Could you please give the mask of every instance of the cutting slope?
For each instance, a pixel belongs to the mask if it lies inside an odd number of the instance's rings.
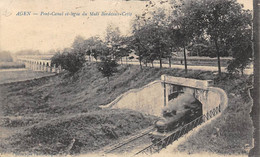
[[[218,79],[218,77],[211,72],[191,71],[186,75],[183,70],[172,69],[146,68],[140,70],[138,66],[133,66],[125,65],[118,68],[119,72],[110,78],[110,82],[108,82],[97,69],[95,63],[87,65],[81,70],[73,76],[68,74],[60,74],[55,76],[17,83],[12,83],[4,85],[0,85],[0,129],[8,131],[4,136],[0,137],[0,152],[52,154],[65,153],[87,153],[98,149],[108,144],[113,143],[122,138],[148,126],[152,125],[156,117],[146,116],[136,111],[124,110],[102,110],[97,106],[108,104],[118,96],[127,91],[134,88],[139,88],[157,79],[163,74],[167,74],[173,76],[186,77],[207,80],[211,79],[215,81],[215,86],[222,88],[228,93],[235,95],[236,101],[236,106],[245,106],[240,109],[247,107],[245,102],[249,102],[247,95],[247,84],[250,84],[250,80],[246,77],[231,77],[223,74],[223,79]],[[212,141],[207,141],[207,146],[214,146],[218,152],[221,151],[221,143],[225,142],[228,146],[233,148],[233,152],[243,152],[244,145],[249,143],[252,139],[252,125],[249,116],[249,110],[234,110],[234,103],[229,105],[227,111],[222,115],[227,117],[236,127],[228,127],[226,122],[216,124],[218,127],[224,129],[226,133],[220,135],[222,140],[217,144]],[[214,128],[209,128],[209,130],[200,132],[201,139],[205,140],[204,137],[210,137]],[[247,133],[242,139],[240,129]],[[201,148],[199,144],[196,144],[196,150],[206,150]],[[191,146],[185,143],[185,150],[189,150]],[[230,102],[233,103],[234,96],[229,95]],[[245,117],[243,123],[237,116]],[[236,142],[229,142],[231,136]],[[196,143],[201,143],[200,139],[196,139]],[[223,151],[224,154],[228,152]]]

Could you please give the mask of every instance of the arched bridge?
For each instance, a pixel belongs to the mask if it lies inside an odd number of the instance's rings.
[[[19,62],[21,62],[25,63],[25,67],[31,70],[36,71],[44,71],[49,72],[60,73],[62,70],[61,66],[56,67],[55,63],[54,65],[51,64],[51,60],[36,59],[32,58],[24,57],[18,57],[15,59]]]

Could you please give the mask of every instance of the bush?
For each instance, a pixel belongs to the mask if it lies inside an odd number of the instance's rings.
[[[78,71],[84,64],[86,60],[85,59],[85,55],[83,53],[73,52],[66,52],[66,51],[62,53],[56,53],[51,59],[51,63],[53,67],[54,63],[56,66],[60,66],[64,69],[70,71],[68,72],[74,73]]]
[[[230,74],[242,72],[240,73],[243,75],[244,68],[245,70],[247,66],[251,63],[252,51],[251,45],[249,45],[244,51],[242,48],[236,51],[236,52],[233,56],[234,59],[228,62],[228,66],[227,69]]]
[[[98,70],[99,70],[105,78],[106,76],[109,82],[109,79],[112,75],[113,77],[113,74],[117,72],[117,67],[118,65],[116,61],[111,59],[110,57],[105,57],[107,58],[101,58],[102,61],[100,62],[98,66]]]

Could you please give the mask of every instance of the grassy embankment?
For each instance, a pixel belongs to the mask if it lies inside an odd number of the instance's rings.
[[[8,69],[21,68],[25,68],[25,64],[24,63],[12,62],[0,62],[0,69]]]
[[[10,70],[12,71],[1,71],[0,69],[0,84],[15,82],[19,81],[23,81],[31,79],[43,77],[51,75],[53,75],[53,73],[47,72],[38,71],[34,71],[23,69],[19,70],[15,69],[14,71]]]
[[[188,75],[184,75],[184,70],[151,68],[145,68],[141,71],[138,66],[120,66],[119,71],[115,76],[111,77],[109,85],[96,68],[94,63],[85,67],[73,76],[66,74],[62,74],[54,77],[46,78],[18,83],[13,83],[0,86],[0,104],[1,128],[12,131],[6,136],[1,138],[0,152],[11,153],[23,153],[54,154],[66,152],[74,138],[74,147],[70,149],[70,153],[86,153],[100,148],[110,143],[116,142],[118,139],[115,135],[111,134],[111,129],[120,138],[133,133],[152,124],[155,118],[150,116],[145,116],[135,111],[123,110],[100,110],[97,106],[107,104],[123,93],[133,88],[138,88],[158,78],[163,74],[201,79],[210,79],[214,80],[215,86],[222,88],[228,93],[229,99],[229,105],[226,111],[208,127],[199,132],[196,137],[192,137],[185,143],[178,148],[182,151],[194,150],[190,148],[196,148],[196,151],[212,151],[225,154],[234,153],[241,153],[246,154],[244,146],[252,141],[252,124],[249,118],[250,101],[247,95],[247,84],[251,84],[248,77],[232,77],[224,76],[221,80],[210,72],[190,71]],[[214,140],[212,139],[214,126],[221,130],[221,134]],[[223,150],[223,145],[227,148]]]
[[[251,119],[249,115],[252,106],[252,102],[250,98],[248,93],[248,89],[251,84],[251,79],[246,77],[240,77],[230,78],[226,77],[216,83],[215,81],[215,86],[219,87],[225,90],[228,95],[229,101],[228,105],[226,109],[221,115],[221,116],[215,119],[209,124],[208,124],[196,133],[191,136],[183,143],[178,146],[174,151],[186,152],[190,154],[204,152],[222,154],[237,154],[235,155],[242,154],[248,155],[249,151],[252,146],[252,136],[253,132],[252,123]]]

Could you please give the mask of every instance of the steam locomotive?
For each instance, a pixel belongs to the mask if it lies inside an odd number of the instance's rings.
[[[193,101],[188,104],[184,104],[183,108],[180,110],[163,111],[163,117],[155,123],[155,125],[156,131],[149,133],[153,143],[161,139],[180,127],[192,121],[198,117],[202,115],[202,106],[201,102],[194,98]]]

